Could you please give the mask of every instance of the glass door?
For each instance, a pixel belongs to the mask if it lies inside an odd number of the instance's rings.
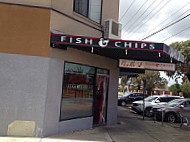
[[[106,123],[107,105],[107,97],[108,91],[109,77],[108,72],[107,70],[97,69],[96,80],[96,85],[95,90],[94,101],[93,118],[93,122],[94,126],[96,126],[101,125]]]

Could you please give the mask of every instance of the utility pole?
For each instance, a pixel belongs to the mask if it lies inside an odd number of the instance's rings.
[[[145,109],[144,111],[145,107],[145,99],[144,101],[145,96],[144,95],[145,93],[146,81],[144,77],[142,81],[143,83],[143,119],[144,121],[145,113],[144,115]]]

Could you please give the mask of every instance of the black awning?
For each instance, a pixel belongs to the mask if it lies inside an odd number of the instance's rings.
[[[171,47],[168,46],[163,43],[143,42],[139,41],[119,40],[110,39],[96,38],[91,37],[77,36],[62,34],[52,33],[51,36],[51,47],[57,48],[61,48],[65,49],[67,46],[88,52],[94,54],[107,57],[118,60],[119,59],[129,59],[133,60],[146,61],[161,62],[168,63],[172,62],[173,63],[181,62],[185,61],[183,55],[179,53]]]

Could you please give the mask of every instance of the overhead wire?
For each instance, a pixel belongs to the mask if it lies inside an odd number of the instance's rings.
[[[182,10],[187,6],[190,4],[190,2],[187,2],[187,3],[180,8],[181,9],[175,10],[177,11],[173,13],[168,17],[166,18],[158,24],[151,29],[150,30],[150,31],[145,34],[145,35],[140,38],[140,40],[143,40],[144,36],[145,37],[157,28],[161,25],[167,21],[168,21],[169,18],[172,17]],[[180,16],[181,17],[184,13]],[[171,23],[170,21],[168,24]],[[186,12],[185,11],[185,13],[186,13]],[[179,17],[178,16],[178,18],[179,18]],[[167,24],[166,23],[166,25],[167,25]]]
[[[174,22],[179,18],[184,15],[184,14],[187,13],[188,11],[190,11],[190,9],[186,10],[185,12],[180,15],[180,16],[178,16],[177,18],[166,24],[165,26],[161,27],[161,29],[167,26],[167,25],[169,25]],[[145,38],[141,39],[141,42],[142,40],[145,40]],[[146,39],[147,39],[147,38]]]
[[[134,28],[131,32],[134,31],[133,33],[128,36],[133,36],[135,32],[142,28],[146,23],[150,21],[150,19],[151,19],[158,14],[160,10],[167,6],[169,3],[170,2],[172,1],[170,0],[168,1],[161,6],[152,16],[145,21],[146,18],[152,13],[155,9],[152,10],[147,16],[147,17],[145,17],[145,19],[144,19],[137,24],[137,25],[140,24],[139,26],[138,28],[138,26]],[[157,6],[159,7],[161,4],[161,3]],[[143,23],[141,24],[139,23]],[[144,21],[146,22],[143,22]]]
[[[133,1],[128,8],[121,17],[120,20],[121,21],[127,13],[132,6],[136,0],[133,0]]]
[[[127,22],[126,23],[122,28],[123,30],[127,25],[128,24],[135,18],[135,17],[138,13],[148,1],[149,0],[146,0],[141,6],[135,13],[136,14],[133,14],[131,19],[127,20],[129,21]]]
[[[161,1],[159,4],[155,5],[151,11],[146,15],[145,14],[145,18],[144,16],[142,20],[137,22],[137,23],[134,24],[137,25],[133,28],[132,29],[129,33],[128,31],[128,35],[130,33],[139,26],[139,24],[147,18],[155,9],[155,7],[159,7],[164,1]]]
[[[152,36],[153,36],[158,33],[176,24],[181,21],[190,16],[190,14],[187,14],[187,15],[172,23],[157,31],[142,39],[143,40],[144,40]]]
[[[175,36],[180,34],[188,29],[190,29],[190,25],[189,27],[187,27],[184,29],[175,34],[174,34],[171,36],[162,41],[163,42],[164,42],[171,38],[175,37]]]
[[[186,14],[189,14],[190,9],[187,10],[176,18],[171,21],[165,25],[166,26],[174,22]],[[163,32],[159,33],[163,36],[161,37],[165,37],[169,34],[164,32]],[[163,27],[165,26],[162,27],[160,28],[164,28]],[[184,20],[185,20],[185,19],[184,18]]]
[[[137,20],[134,21],[131,25],[132,25],[128,30],[128,31],[124,32],[124,34],[130,30],[139,19],[145,14],[148,10],[156,1],[157,0],[154,0],[145,10],[137,19]]]

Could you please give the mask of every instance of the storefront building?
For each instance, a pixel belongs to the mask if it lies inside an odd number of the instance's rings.
[[[183,61],[183,56],[162,43],[155,43],[119,40],[121,27],[118,23],[119,0],[42,0],[38,1],[32,0],[0,0],[0,17],[1,21],[0,26],[0,40],[0,107],[0,135],[21,136],[33,136],[40,137],[53,135],[55,134],[91,128],[96,126],[117,124],[117,105],[118,81],[119,73],[124,72],[142,72],[146,69],[153,68],[157,70],[175,70],[174,63]],[[133,60],[128,62],[126,59]]]

